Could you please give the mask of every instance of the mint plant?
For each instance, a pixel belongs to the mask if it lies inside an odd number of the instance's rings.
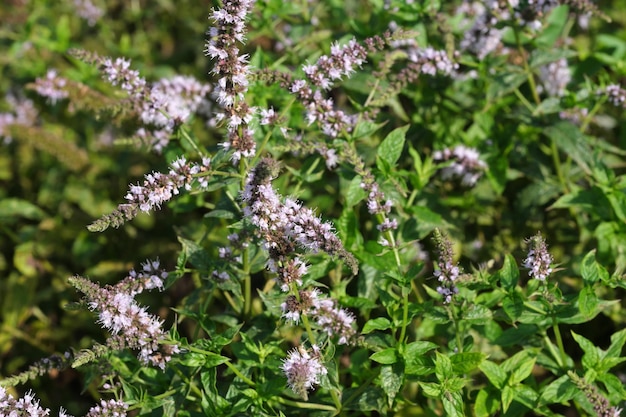
[[[441,2],[295,3],[225,0],[212,6],[181,3],[177,16],[193,31],[209,18],[203,55],[189,52],[157,24],[164,2],[151,11],[135,3],[127,9],[84,0],[55,6],[63,16],[55,26],[35,12],[37,4],[0,6],[0,10],[33,12],[25,26],[10,21],[3,37],[16,40],[3,67],[15,83],[7,90],[0,128],[6,151],[0,219],[9,243],[1,243],[2,252],[15,254],[1,283],[4,336],[0,336],[0,415],[169,416],[309,415],[322,416],[392,416],[415,415],[484,416],[565,415],[620,416],[625,399],[622,350],[626,340],[621,302],[624,290],[626,201],[623,167],[624,41],[611,31],[623,33],[625,20],[586,0]],[[52,403],[65,395],[41,380],[69,374],[84,390],[66,403]],[[142,41],[149,40],[140,16],[175,58],[161,61]],[[86,41],[95,28],[100,30],[101,45]],[[47,318],[41,307],[57,311],[59,323]],[[51,280],[50,291],[36,283],[40,275]],[[32,45],[49,57],[27,55]],[[24,53],[34,64],[29,68],[19,59]],[[9,186],[15,178],[26,190]],[[58,325],[59,332],[36,331]]]

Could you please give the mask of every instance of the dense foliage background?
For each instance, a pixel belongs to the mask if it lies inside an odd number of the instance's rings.
[[[274,126],[256,126],[255,138],[263,154],[281,162],[281,173],[273,185],[284,196],[294,196],[333,224],[346,249],[361,263],[354,278],[339,258],[313,254],[311,278],[357,315],[358,330],[373,319],[389,317],[368,327],[381,339],[336,356],[345,367],[342,382],[355,387],[377,377],[370,367],[394,365],[367,358],[395,336],[402,318],[384,286],[419,284],[412,295],[410,338],[435,342],[446,352],[459,351],[456,330],[445,318],[424,316],[423,310],[441,305],[433,272],[437,246],[431,238],[436,229],[445,231],[454,244],[455,260],[470,276],[462,299],[492,310],[467,321],[467,342],[495,363],[512,356],[540,331],[553,337],[552,328],[523,318],[522,305],[533,297],[525,271],[498,295],[494,277],[513,262],[521,265],[526,255],[525,239],[541,231],[556,264],[549,289],[578,308],[578,293],[599,280],[581,280],[581,262],[593,249],[602,278],[580,320],[563,320],[560,331],[573,368],[579,368],[585,351],[572,331],[605,350],[626,322],[623,304],[626,262],[626,120],[623,106],[613,105],[601,91],[612,83],[626,87],[626,11],[621,1],[597,2],[599,13],[585,15],[564,4],[537,18],[543,23],[538,30],[508,29],[502,36],[502,49],[485,55],[460,46],[471,25],[457,9],[462,2],[414,1],[341,1],[291,2],[258,0],[248,16],[244,52],[250,55],[249,103],[263,109],[274,107],[283,119]],[[18,374],[40,359],[71,350],[88,349],[107,338],[90,311],[77,307],[81,295],[68,282],[68,276],[80,275],[104,285],[116,283],[144,260],[158,258],[170,274],[166,292],[140,295],[140,301],[190,344],[243,322],[251,332],[224,354],[242,363],[258,361],[250,347],[274,332],[282,301],[271,289],[263,255],[249,266],[253,297],[240,313],[225,293],[240,293],[211,276],[213,270],[228,270],[218,253],[232,231],[239,230],[242,204],[238,199],[246,174],[259,160],[251,157],[246,171],[230,163],[222,147],[224,128],[211,119],[217,103],[185,122],[185,137],[178,129],[159,153],[134,137],[141,124],[121,102],[124,92],[112,85],[76,49],[111,57],[126,57],[149,83],[179,75],[193,76],[203,84],[214,85],[213,63],[203,52],[211,10],[222,5],[191,1],[103,1],[97,4],[105,14],[91,21],[80,13],[79,1],[13,1],[0,3],[0,113],[13,114],[16,101],[31,99],[36,119],[29,127],[0,120],[0,271],[0,378]],[[302,66],[330,52],[332,43],[381,35],[391,27],[411,31],[397,38],[443,51],[459,66],[452,74],[423,75],[404,82],[400,77],[407,57],[391,49],[372,53],[359,71],[327,92],[337,106],[352,114],[372,112],[371,121],[360,119],[352,132],[330,138],[306,121],[306,110],[268,71],[273,70],[303,78]],[[204,149],[234,175],[217,178],[207,191],[183,192],[160,209],[103,232],[89,232],[87,226],[122,203],[129,187],[153,171],[165,172],[179,155],[200,159],[191,142]],[[175,376],[142,371],[131,352],[109,356],[109,369],[97,361],[79,369],[55,370],[10,389],[17,396],[32,388],[53,414],[61,407],[82,416],[101,395],[102,373],[121,372],[126,385],[135,378],[159,381],[164,392]],[[360,186],[363,176],[345,149],[356,152],[394,206],[393,216],[401,224],[395,233],[406,281],[383,274],[396,266],[393,252],[380,243],[376,217],[367,212],[367,194]],[[351,413],[413,415],[447,412],[409,385],[422,375],[414,372],[398,398],[388,386],[378,393],[392,399],[352,409]],[[460,144],[477,150],[483,163],[476,183],[466,184],[441,174],[446,164],[435,156]],[[253,371],[271,380],[271,370],[301,333],[283,329],[267,347],[268,363]],[[52,69],[70,81],[68,97],[55,100],[38,95],[35,81]],[[561,91],[551,92],[558,79],[542,78],[543,68],[564,58],[572,76]],[[545,362],[533,370],[533,386],[541,394],[542,381],[552,381],[553,368]],[[476,384],[466,393],[468,414],[480,388],[493,379],[470,376],[475,369],[462,370]],[[171,409],[155,401],[154,415],[181,409],[202,414],[181,400]],[[625,390],[603,382],[614,406],[624,401]],[[337,167],[319,153],[320,143],[338,151]],[[576,413],[568,398],[550,409],[555,413]],[[497,335],[509,329],[523,329],[505,343],[497,343]],[[181,368],[192,378],[200,372],[188,358]],[[517,401],[512,413],[523,415],[534,408]],[[624,382],[624,367],[617,362],[611,372]],[[483,324],[492,319],[502,324],[498,331]],[[142,391],[134,399],[154,397],[159,393]]]

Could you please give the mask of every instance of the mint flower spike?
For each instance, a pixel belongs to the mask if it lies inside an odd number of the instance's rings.
[[[248,89],[250,69],[248,62],[248,55],[239,53],[239,44],[243,44],[245,40],[245,19],[253,4],[252,0],[225,0],[221,9],[214,9],[210,17],[214,24],[207,32],[208,38],[205,47],[205,55],[216,61],[211,73],[218,77],[214,92],[217,103],[221,105],[224,111],[216,115],[216,121],[226,121],[228,140],[220,144],[224,149],[233,150],[232,158],[233,162],[238,162],[242,157],[247,158],[254,156],[256,152],[256,145],[253,135],[254,131],[249,126],[256,109],[248,107],[244,97]]]
[[[529,250],[526,258],[523,263],[524,267],[529,269],[529,276],[540,281],[545,281],[553,271],[551,266],[553,259],[547,249],[547,244],[539,231],[537,234],[526,240]]]
[[[145,175],[145,179],[142,184],[132,185],[125,197],[129,203],[118,205],[117,209],[101,218],[87,227],[89,231],[104,231],[110,226],[117,228],[125,222],[132,219],[138,215],[140,211],[147,213],[156,209],[160,209],[162,204],[179,194],[181,187],[190,191],[195,180],[201,189],[208,185],[208,177],[196,177],[199,173],[206,172],[210,167],[210,158],[204,158],[200,164],[186,161],[185,157],[181,157],[172,163],[168,173],[153,172]]]
[[[288,356],[281,367],[287,378],[287,384],[296,394],[302,397],[305,401],[308,400],[308,391],[312,389],[320,383],[320,377],[327,374],[327,370],[321,361],[321,353],[317,345],[312,345],[312,353],[301,347],[296,348],[289,352]]]
[[[458,293],[458,289],[455,283],[459,276],[461,271],[458,265],[453,261],[454,253],[452,243],[447,235],[443,234],[436,228],[433,238],[438,250],[438,269],[434,270],[434,275],[441,284],[436,289],[439,294],[443,296],[443,300],[444,304],[449,304],[454,296]]]
[[[133,298],[145,289],[163,288],[163,281],[167,274],[163,271],[159,271],[159,261],[147,261],[140,272],[132,270],[126,278],[114,286],[109,285],[102,287],[80,276],[70,278],[70,283],[85,295],[89,309],[98,312],[99,317],[98,321],[102,327],[110,331],[112,335],[107,341],[107,345],[114,349],[122,349],[126,347],[139,351],[138,358],[143,363],[159,367],[163,370],[167,362],[171,359],[172,355],[179,352],[178,345],[162,344],[169,337],[162,327],[163,323],[159,318],[148,313],[145,307],[140,306]]]

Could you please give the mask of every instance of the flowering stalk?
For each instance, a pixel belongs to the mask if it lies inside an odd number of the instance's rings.
[[[142,270],[138,273],[132,270],[127,277],[114,286],[101,287],[86,279],[78,276],[70,278],[70,283],[85,294],[89,308],[99,313],[99,321],[103,327],[111,331],[113,335],[107,342],[108,346],[118,350],[128,347],[139,351],[139,358],[141,362],[154,365],[164,369],[171,356],[179,351],[177,345],[160,343],[167,339],[167,333],[161,329],[163,322],[156,317],[151,315],[142,307],[137,304],[134,297],[145,289],[163,289],[163,279],[168,275],[163,271],[159,271],[159,261],[149,261],[142,265]]]
[[[205,46],[205,54],[216,61],[211,73],[218,77],[217,86],[215,92],[218,104],[222,105],[224,112],[217,115],[216,119],[227,123],[228,140],[222,143],[223,148],[234,150],[232,157],[234,162],[254,156],[256,149],[253,132],[249,125],[255,110],[247,105],[245,95],[248,89],[249,64],[247,54],[240,54],[238,44],[245,42],[245,19],[253,4],[253,0],[227,0],[221,9],[213,10],[211,18],[214,24],[207,33],[209,39]]]
[[[180,193],[181,188],[191,191],[194,180],[198,182],[200,188],[206,188],[208,181],[207,177],[199,177],[198,174],[205,173],[210,169],[210,158],[204,158],[201,164],[188,162],[183,156],[172,163],[170,170],[167,174],[156,172],[145,175],[145,179],[142,185],[131,185],[129,191],[125,197],[130,202],[118,206],[112,213],[105,215],[87,227],[91,231],[103,231],[111,226],[116,228],[137,216],[140,211],[147,213],[156,209],[160,209],[162,204],[168,201],[174,196]]]

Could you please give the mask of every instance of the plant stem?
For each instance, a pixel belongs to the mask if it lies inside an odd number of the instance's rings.
[[[305,402],[291,400],[280,397],[275,397],[276,401],[282,404],[304,409],[313,409],[330,411],[337,412],[336,408],[330,405]]]

